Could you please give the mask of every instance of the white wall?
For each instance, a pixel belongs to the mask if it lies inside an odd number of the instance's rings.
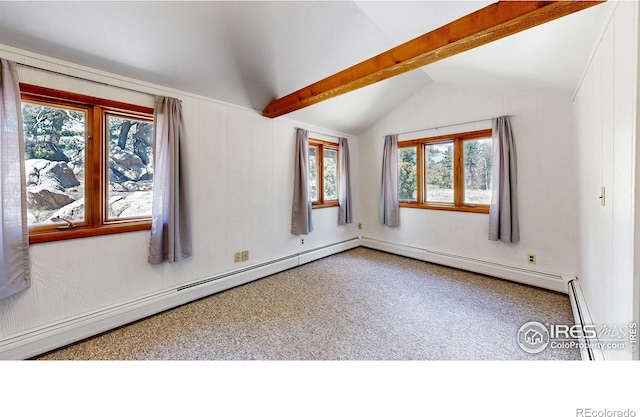
[[[543,96],[439,83],[431,83],[403,105],[360,136],[361,186],[361,201],[363,208],[364,236],[390,242],[554,274],[575,276],[577,272],[577,232],[574,151],[571,104],[568,99],[556,99]],[[491,118],[510,114],[517,148],[521,241],[517,245],[488,241],[488,215],[484,214],[405,208],[400,208],[400,228],[390,228],[380,225],[378,218],[378,206],[382,151],[385,135]],[[399,140],[481,129],[492,127],[490,120],[447,128],[400,135]],[[527,264],[527,253],[537,254],[537,265]]]
[[[638,25],[638,2],[620,2],[608,24],[576,96],[574,107],[578,163],[579,193],[579,278],[591,316],[596,326],[626,326],[634,320],[634,307],[638,302],[638,296],[634,292],[634,242],[635,202],[637,185],[636,172],[637,129]],[[631,359],[629,350],[610,350],[604,352],[606,359]],[[599,199],[601,186],[606,187],[606,205],[602,206]]]
[[[111,99],[153,106],[152,94],[169,95],[182,99],[188,140],[186,144],[194,236],[194,255],[182,263],[152,266],[147,263],[148,232],[138,232],[31,245],[32,287],[25,292],[0,301],[0,346],[18,336],[148,296],[184,284],[356,237],[357,225],[337,226],[337,208],[313,210],[315,232],[305,237],[305,246],[300,246],[299,238],[289,233],[294,166],[295,126],[335,135],[339,134],[319,127],[302,125],[285,119],[265,119],[257,112],[131,80],[123,80],[100,71],[90,70],[44,57],[0,45],[0,56],[22,63],[134,89],[151,94],[141,94],[30,69],[20,69],[21,81]],[[358,171],[358,140],[349,137],[353,170]],[[248,262],[233,264],[233,253],[247,249],[251,255]],[[358,213],[358,177],[353,177],[354,216]]]
[[[337,226],[337,208],[314,210],[314,231],[301,248],[298,237],[289,234],[295,126],[339,136],[321,127],[307,126],[283,118],[267,120],[254,111],[77,66],[0,45],[0,56],[15,61],[149,93],[140,94],[34,70],[21,70],[22,81],[111,99],[151,106],[153,94],[170,95],[182,99],[189,139],[186,145],[192,191],[195,256],[181,263],[150,266],[147,262],[148,231],[32,245],[33,287],[0,303],[0,345],[23,335],[152,295],[176,286],[363,235],[374,239],[560,275],[579,276],[592,317],[597,323],[618,324],[633,321],[634,291],[634,261],[640,264],[634,253],[635,218],[638,206],[634,206],[637,164],[634,159],[637,110],[637,3],[620,3],[573,104],[568,100],[537,95],[439,83],[432,83],[356,139],[351,137],[355,223],[345,227]],[[521,228],[521,243],[511,244],[487,241],[488,215],[402,208],[400,228],[381,227],[377,218],[383,135],[490,118],[510,114],[518,149]],[[400,136],[400,140],[490,127],[489,122],[482,122]],[[233,252],[250,250],[250,262],[233,264]],[[598,206],[600,185],[607,186],[607,207]],[[608,352],[607,358],[629,358],[628,352]],[[536,253],[538,265],[527,264],[527,253]],[[356,229],[358,221],[364,224],[362,232]]]

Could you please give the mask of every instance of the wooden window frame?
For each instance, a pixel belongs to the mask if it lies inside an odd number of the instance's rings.
[[[477,213],[488,214],[491,205],[477,204],[464,204],[464,152],[463,145],[465,141],[469,140],[492,137],[492,129],[479,130],[418,139],[399,142],[398,147],[399,149],[407,147],[416,147],[417,156],[417,197],[416,201],[411,201],[401,200],[399,203],[400,207]],[[454,181],[453,185],[454,195],[454,203],[426,202],[425,165],[426,146],[439,143],[453,143],[454,154],[453,159]]]
[[[86,112],[85,167],[84,196],[85,206],[84,221],[76,223],[72,229],[59,230],[60,223],[33,226],[29,228],[29,244],[63,240],[151,229],[151,216],[121,219],[108,219],[107,213],[108,179],[108,145],[106,119],[108,114],[128,118],[153,122],[153,108],[104,99],[43,87],[20,83],[21,100],[35,104],[52,105],[82,109]]]
[[[312,202],[312,209],[320,208],[333,207],[339,206],[339,201],[337,197],[335,200],[324,200],[324,150],[327,149],[335,150],[337,158],[339,155],[339,145],[336,143],[309,138],[309,147],[318,147],[317,161],[318,171],[318,202]],[[337,165],[336,168],[336,188],[338,192],[339,182]]]

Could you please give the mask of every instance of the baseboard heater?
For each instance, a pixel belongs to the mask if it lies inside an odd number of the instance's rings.
[[[360,238],[354,238],[348,240],[316,248],[249,266],[249,267],[201,279],[141,297],[119,304],[29,330],[0,341],[0,360],[27,359],[113,329],[204,297],[275,274],[324,257],[360,246]]]
[[[540,271],[523,268],[467,257],[389,242],[370,238],[362,237],[361,246],[433,263],[482,274],[564,293],[568,293],[567,286],[572,277]]]
[[[593,323],[578,279],[574,279],[568,282],[568,292],[573,312],[575,323],[579,330],[578,341],[580,345],[580,351],[582,360],[589,361],[598,360],[604,360],[604,355],[602,351],[597,349],[592,349],[591,345],[596,347],[597,339],[587,337],[581,330],[587,326],[593,326]]]

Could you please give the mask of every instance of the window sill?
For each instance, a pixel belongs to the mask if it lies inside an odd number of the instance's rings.
[[[490,205],[461,206],[457,206],[446,204],[423,204],[404,202],[400,202],[399,206],[402,208],[410,208],[419,209],[438,210],[449,211],[464,212],[484,214],[489,214]]]
[[[333,207],[338,207],[339,205],[340,204],[336,201],[332,202],[330,202],[319,204],[312,204],[312,209],[324,208]]]
[[[151,230],[151,220],[148,221],[125,224],[110,224],[95,228],[79,226],[75,228],[66,230],[50,229],[42,230],[32,229],[29,233],[29,243],[33,244],[81,238],[129,232]]]

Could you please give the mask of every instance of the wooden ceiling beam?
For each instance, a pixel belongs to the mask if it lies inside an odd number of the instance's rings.
[[[274,118],[312,105],[418,68],[556,19],[582,10],[604,2],[604,1],[500,1],[470,14],[326,78],[283,97],[272,101],[262,112],[264,117]]]

